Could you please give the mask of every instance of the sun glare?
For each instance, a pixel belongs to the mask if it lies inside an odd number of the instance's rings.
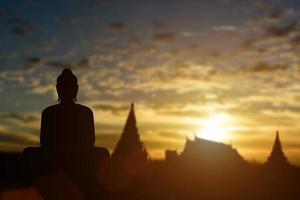
[[[210,115],[210,116],[202,121],[202,128],[197,132],[197,136],[204,139],[220,142],[222,141],[226,141],[229,137],[229,136],[230,116],[228,114],[224,113],[217,113]]]

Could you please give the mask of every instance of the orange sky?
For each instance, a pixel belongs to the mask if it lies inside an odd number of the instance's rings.
[[[94,112],[98,145],[113,149],[121,133],[131,102],[135,102],[139,131],[151,158],[162,158],[166,149],[177,149],[180,153],[187,137],[192,139],[194,135],[231,144],[248,160],[265,161],[271,150],[276,130],[279,130],[285,153],[291,162],[300,164],[300,127],[298,122],[300,118],[299,45],[300,32],[299,19],[299,2],[292,0],[283,2],[263,1],[192,1],[171,1],[142,3],[132,0],[125,4],[114,1],[104,3],[93,1],[83,5],[79,0],[71,5],[66,2],[40,3],[36,1],[18,4],[14,0],[3,6],[0,28],[0,148],[4,151],[19,151],[26,146],[38,145],[39,139],[40,114],[44,108],[57,102],[55,87],[56,78],[64,67],[71,67],[78,78],[80,87],[79,91],[78,102],[91,107]]]

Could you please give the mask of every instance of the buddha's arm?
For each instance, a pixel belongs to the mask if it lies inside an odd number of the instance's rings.
[[[47,117],[45,113],[46,112],[43,112],[41,117],[41,121],[40,136],[40,145],[43,147],[47,147],[49,142],[47,126]]]
[[[95,132],[94,123],[93,112],[90,110],[89,109],[87,120],[88,118],[88,139],[87,143],[89,143],[86,145],[90,146],[94,146],[95,142]]]

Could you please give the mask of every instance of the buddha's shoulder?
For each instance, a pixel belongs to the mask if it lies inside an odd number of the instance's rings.
[[[45,108],[42,113],[45,114],[47,113],[51,113],[57,110],[59,106],[59,104],[54,104],[56,105],[51,105]]]
[[[80,104],[76,104],[77,109],[82,112],[86,112],[88,114],[92,114],[92,110],[88,107]]]
[[[43,110],[42,115],[52,115],[50,114],[55,113],[59,110],[62,109],[62,106],[59,104],[54,104],[56,105],[51,105],[47,107]],[[76,105],[72,108],[76,108],[74,109],[78,111],[76,112],[85,113],[88,115],[89,115],[93,113],[91,109],[89,107],[79,104],[73,104]]]

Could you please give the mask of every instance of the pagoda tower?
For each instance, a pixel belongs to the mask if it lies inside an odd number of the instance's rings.
[[[134,104],[132,102],[131,107],[131,108],[128,115],[125,126],[124,125],[123,131],[115,149],[112,155],[112,159],[122,162],[125,166],[130,168],[131,170],[137,171],[144,167],[146,165],[147,159],[147,153],[142,142],[141,142],[140,138],[136,124],[136,120],[134,108]]]
[[[278,167],[288,166],[289,164],[288,160],[283,151],[282,148],[281,142],[279,137],[279,133],[277,130],[276,134],[275,141],[273,145],[273,148],[271,154],[268,159],[266,164],[269,166],[273,166]]]

